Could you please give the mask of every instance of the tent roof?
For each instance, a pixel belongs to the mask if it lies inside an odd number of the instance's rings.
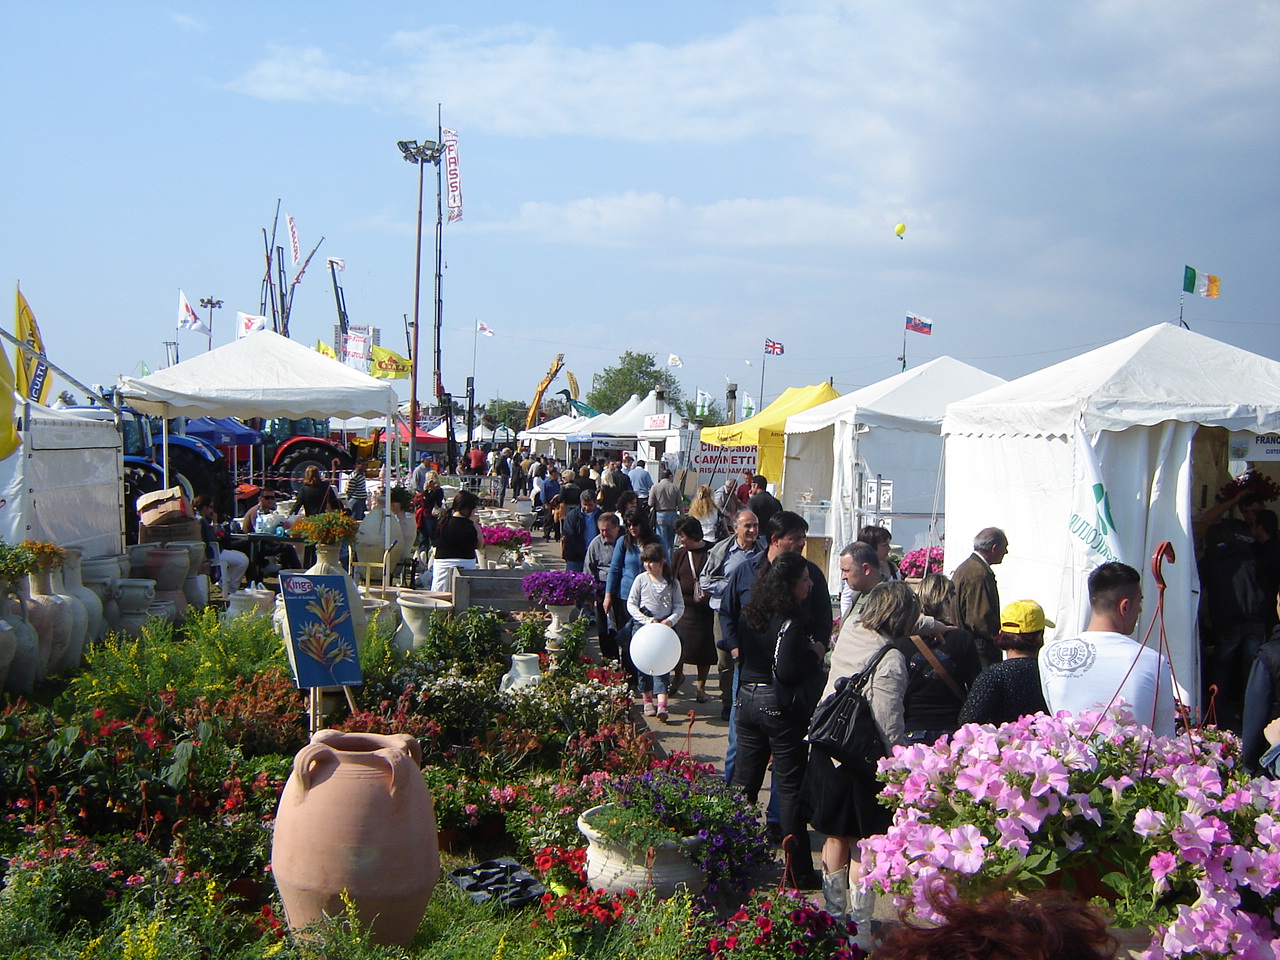
[[[1280,432],[1280,363],[1171,324],[1158,324],[1125,338],[950,405],[942,428],[945,434],[1068,436],[1078,416],[1089,433],[1171,421],[1188,422],[1263,433]]]
[[[788,417],[840,396],[828,382],[816,385],[787,388],[777,399],[753,417],[733,424],[703,428],[700,435],[703,442],[721,446],[760,445],[762,435],[780,434],[784,431]]]
[[[656,410],[655,392],[651,391],[642,401],[639,396],[634,394],[620,407],[611,414],[579,421],[579,428],[572,431],[567,435],[566,440],[589,440],[594,437],[635,436],[643,422],[644,416]],[[643,407],[645,409],[637,416],[632,416]]]
[[[578,424],[584,423],[586,419],[571,413],[561,415],[520,432],[519,439],[545,439],[557,434],[565,428]]]
[[[393,387],[273,332],[262,330],[143,378],[120,377],[120,396],[125,402],[144,413],[160,415],[267,417],[377,417],[396,407],[398,400]]]
[[[936,433],[949,403],[1005,383],[1003,379],[948,356],[944,356],[790,416],[786,421],[786,432],[790,434],[812,432],[842,421],[851,421],[876,426],[910,427],[929,424]]]
[[[201,417],[187,420],[185,431],[187,436],[204,440],[215,445],[225,445],[256,444],[262,441],[262,433],[232,418],[219,418]]]

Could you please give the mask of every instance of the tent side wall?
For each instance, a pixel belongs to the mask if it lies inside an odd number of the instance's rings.
[[[944,569],[948,574],[970,554],[974,535],[988,525],[1002,528],[1010,539],[1010,553],[996,571],[1002,604],[1019,599],[1035,599],[1058,626],[1047,631],[1047,638],[1075,635],[1088,622],[1087,575],[1099,563],[1075,548],[1068,528],[1073,510],[1074,457],[1070,438],[1059,436],[978,436],[965,434],[946,437],[946,511],[948,532]],[[1116,525],[1123,560],[1142,572],[1146,608],[1134,636],[1142,641],[1155,615],[1157,590],[1148,562],[1157,544],[1166,539],[1173,544],[1179,563],[1164,566],[1168,588],[1164,613],[1173,669],[1183,697],[1192,705],[1199,702],[1198,582],[1190,524],[1191,441],[1196,425],[1169,422],[1102,434],[1095,447]],[[1149,642],[1159,643],[1158,627]]]
[[[810,432],[785,434],[780,498],[785,509],[799,513],[803,504],[802,497],[809,495],[811,503],[819,503],[824,500],[833,501],[832,484],[833,477],[832,466],[835,432],[834,424]]]

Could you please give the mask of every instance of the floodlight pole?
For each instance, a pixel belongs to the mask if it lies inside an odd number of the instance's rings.
[[[211,350],[212,342],[212,322],[213,310],[223,306],[223,301],[209,297],[199,299],[200,306],[208,309],[207,338],[207,351]]]

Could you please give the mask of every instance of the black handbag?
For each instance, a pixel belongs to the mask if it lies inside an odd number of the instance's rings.
[[[833,693],[819,703],[814,712],[806,739],[811,745],[820,748],[838,762],[851,764],[865,772],[874,772],[877,761],[887,755],[888,751],[873,717],[871,705],[864,693],[865,688],[882,658],[894,647],[887,643],[860,674],[838,680]]]

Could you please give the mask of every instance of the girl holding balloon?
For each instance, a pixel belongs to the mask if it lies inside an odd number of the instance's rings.
[[[648,543],[639,552],[644,571],[633,580],[626,607],[640,631],[650,624],[659,624],[672,629],[684,614],[684,602],[681,589],[673,574],[664,549],[660,543]],[[643,712],[645,716],[655,716],[664,723],[668,720],[667,685],[670,674],[652,675],[642,671],[638,679],[643,700]]]

